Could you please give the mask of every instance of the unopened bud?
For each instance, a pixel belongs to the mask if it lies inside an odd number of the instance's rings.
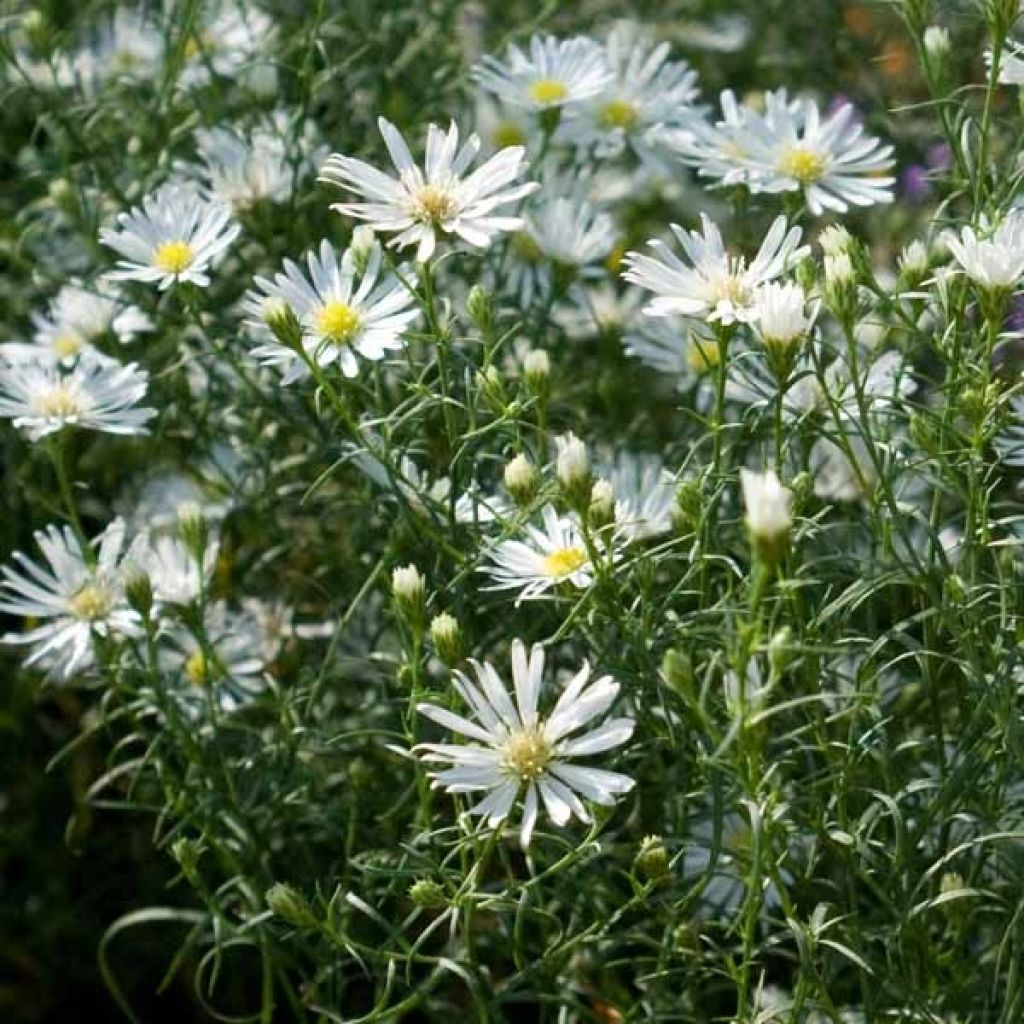
[[[589,519],[595,529],[600,529],[615,521],[615,498],[613,486],[610,482],[604,479],[598,479],[592,486],[589,510]]]
[[[641,846],[634,860],[634,867],[638,874],[650,880],[659,880],[667,876],[671,872],[669,854],[660,836],[648,835],[642,841]]]
[[[302,327],[294,310],[289,303],[278,297],[270,297],[265,300],[261,308],[261,316],[263,321],[282,345],[292,350],[296,350],[301,347],[303,335]]]
[[[570,505],[578,509],[589,503],[591,486],[591,474],[588,454],[584,443],[570,432],[556,439],[557,454],[556,465],[556,474]]]
[[[130,607],[145,619],[148,619],[153,605],[153,591],[151,579],[147,573],[140,569],[134,567],[126,576],[124,587],[125,595]]]
[[[200,841],[183,837],[176,840],[171,846],[171,853],[186,879],[194,886],[198,886],[198,862],[205,849]]]
[[[452,615],[442,612],[433,618],[430,623],[429,630],[430,636],[438,656],[443,663],[449,667],[456,665],[461,660],[461,630],[457,619]]]
[[[466,300],[466,311],[473,324],[482,332],[487,332],[491,326],[493,315],[493,301],[491,293],[478,284],[472,287]]]
[[[392,575],[392,591],[396,606],[400,613],[407,617],[412,624],[422,623],[425,593],[425,580],[415,565],[411,564],[404,567],[394,568]]]
[[[524,380],[527,388],[533,395],[544,396],[548,393],[550,385],[550,359],[546,351],[539,349],[531,349],[523,359],[523,368]]]
[[[278,917],[297,928],[309,930],[318,928],[320,923],[305,898],[291,886],[283,883],[275,883],[265,894],[265,901],[269,909]]]
[[[430,879],[417,879],[408,889],[409,898],[416,906],[426,909],[440,909],[448,905],[448,899],[442,886],[437,881]]]
[[[530,460],[524,454],[518,454],[505,467],[503,480],[505,488],[520,507],[524,507],[530,504],[536,493],[538,484],[538,477],[536,469]]]
[[[373,229],[367,225],[363,224],[356,227],[353,231],[349,246],[354,262],[357,273],[361,275],[365,272],[374,249],[377,243]]]

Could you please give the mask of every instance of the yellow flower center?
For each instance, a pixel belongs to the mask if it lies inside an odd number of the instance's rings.
[[[156,248],[153,257],[153,263],[156,268],[167,273],[179,274],[185,270],[193,263],[195,256],[190,244],[182,240],[164,242]]]
[[[36,411],[44,417],[65,418],[79,414],[82,410],[82,403],[77,393],[64,383],[59,383],[37,396],[34,403]]]
[[[323,336],[336,345],[342,345],[348,343],[359,330],[361,320],[358,311],[348,304],[338,300],[331,300],[326,303],[316,315],[316,327]]]
[[[568,547],[555,550],[545,557],[543,565],[544,570],[549,576],[562,578],[570,575],[580,569],[587,562],[587,557],[584,551],[577,547]]]
[[[197,650],[189,656],[184,665],[184,673],[189,682],[196,686],[206,685],[210,677],[210,667],[202,650]]]
[[[687,350],[686,358],[688,366],[695,372],[699,374],[707,373],[720,363],[720,355],[718,347],[713,341],[702,340],[695,335],[691,334]]]
[[[455,210],[455,203],[450,191],[438,185],[429,184],[421,187],[416,194],[415,214],[420,220],[426,222],[438,223],[449,217]]]
[[[55,335],[52,340],[52,348],[55,354],[61,359],[69,358],[77,354],[81,349],[83,345],[83,339],[78,335],[71,331],[68,331]]]
[[[529,98],[538,104],[549,105],[561,103],[568,95],[568,88],[562,81],[555,79],[541,79],[532,83],[527,90]]]
[[[538,729],[524,729],[509,736],[502,747],[502,764],[505,770],[524,781],[533,781],[542,776],[554,753],[551,746]]]
[[[72,615],[79,620],[91,622],[105,618],[109,613],[113,605],[113,596],[106,588],[97,583],[86,583],[68,602],[68,608]]]
[[[625,99],[613,99],[602,106],[599,113],[599,121],[602,127],[606,129],[620,128],[627,131],[635,127],[639,120],[639,112],[635,104]]]
[[[825,171],[825,161],[823,157],[808,147],[796,145],[790,148],[782,156],[778,164],[779,171],[805,185],[819,180]]]

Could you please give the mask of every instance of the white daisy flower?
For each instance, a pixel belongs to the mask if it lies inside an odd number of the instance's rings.
[[[671,530],[675,502],[676,482],[657,456],[621,452],[611,465],[599,467],[598,475],[610,483],[614,494],[617,531],[627,542],[640,541],[663,535]]]
[[[207,606],[203,627],[205,644],[183,624],[175,624],[160,633],[158,659],[162,671],[181,683],[174,691],[187,715],[199,717],[212,699],[221,711],[232,712],[248,704],[267,689],[264,676],[277,650],[275,645],[269,645],[264,623],[251,605],[239,611],[232,610],[222,601]]]
[[[596,335],[619,333],[640,319],[639,315],[645,300],[643,292],[636,288],[620,289],[613,280],[606,280],[596,282],[589,286],[578,283],[571,286],[564,301],[555,306],[552,312],[552,319],[572,339],[592,338]]]
[[[998,83],[1019,86],[1024,84],[1024,46],[1011,41],[1003,48],[1000,59]],[[994,53],[990,50],[985,53],[986,68],[991,71]]]
[[[125,304],[106,283],[99,281],[88,287],[76,282],[62,287],[45,314],[32,314],[35,331],[32,343],[9,343],[0,345],[0,356],[12,361],[51,361],[68,367],[85,351],[100,357],[93,343],[108,333],[113,334],[121,343],[129,343],[138,334],[152,329],[153,324],[150,318],[138,308]]]
[[[157,414],[155,409],[136,406],[146,393],[149,376],[135,364],[122,365],[106,357],[85,352],[72,368],[66,371],[54,362],[18,362],[0,367],[0,418],[8,418],[32,440],[36,441],[68,426],[126,435],[147,433],[146,422]]]
[[[513,236],[505,278],[506,287],[518,297],[522,308],[527,308],[535,299],[549,294],[557,279],[574,276],[606,258],[615,244],[616,231],[614,219],[580,196],[563,196],[552,190],[551,195],[524,211],[522,230]]]
[[[542,36],[534,35],[530,40],[528,54],[513,44],[508,46],[504,62],[488,54],[473,69],[473,76],[482,87],[510,105],[541,111],[573,106],[598,95],[612,84],[614,77],[602,47],[589,38],[577,37],[563,40],[550,35]]]
[[[427,702],[416,706],[418,711],[432,721],[476,743],[422,743],[417,748],[425,762],[449,766],[431,773],[435,785],[451,793],[486,793],[467,813],[485,818],[493,829],[506,820],[525,785],[520,840],[523,849],[530,845],[541,800],[551,821],[563,827],[573,815],[586,824],[592,819],[580,797],[608,807],[634,787],[634,780],[620,773],[571,763],[572,759],[602,753],[627,743],[636,723],[629,717],[609,718],[595,728],[579,732],[609,711],[621,687],[608,675],[588,685],[590,670],[586,662],[567,684],[548,716],[541,716],[538,707],[543,680],[544,649],[534,644],[528,657],[523,643],[516,639],[511,650],[514,700],[492,664],[473,661],[477,682],[455,671],[453,685],[472,712],[472,720]]]
[[[192,477],[176,470],[158,469],[139,484],[134,482],[130,493],[119,499],[117,506],[128,527],[128,532],[134,535],[147,532],[151,535],[177,533],[184,518],[201,516],[208,525],[218,523],[224,519],[230,510],[230,504],[219,487],[215,493]]]
[[[433,124],[428,127],[424,170],[415,164],[404,138],[390,122],[380,117],[377,122],[399,178],[392,178],[360,160],[339,154],[332,155],[323,167],[319,180],[340,186],[362,197],[362,201],[334,204],[331,209],[365,221],[376,231],[395,235],[390,244],[396,247],[417,246],[416,260],[424,262],[431,258],[439,235],[454,235],[473,247],[487,247],[497,233],[517,230],[521,225],[520,217],[495,214],[497,208],[516,202],[537,189],[536,183],[514,184],[526,169],[523,146],[506,147],[467,175],[467,171],[480,149],[480,139],[474,133],[459,148],[459,129],[453,121],[446,134]]]
[[[565,123],[564,137],[579,146],[592,147],[599,158],[616,157],[629,146],[641,160],[650,160],[654,154],[649,139],[650,130],[657,125],[659,130],[682,129],[699,115],[694,103],[698,93],[696,72],[684,61],[669,61],[669,43],[654,44],[642,27],[632,22],[620,22],[612,29],[605,43],[605,60],[614,77],[602,91],[581,105],[577,114]]]
[[[198,560],[194,549],[178,536],[147,533],[136,536],[126,559],[132,571],[144,573],[150,581],[154,598],[158,605],[189,605],[208,587],[215,566],[217,555],[217,543],[215,538],[208,541],[204,549],[202,563]]]
[[[346,377],[356,377],[360,371],[357,355],[372,362],[382,360],[388,351],[401,350],[403,332],[421,315],[414,296],[392,273],[382,273],[382,254],[379,246],[373,246],[361,274],[351,248],[339,258],[333,246],[325,239],[317,252],[307,253],[308,275],[299,265],[285,259],[283,273],[277,273],[272,281],[259,277],[254,280],[259,292],[250,292],[243,305],[251,315],[250,325],[264,335],[267,330],[264,318],[268,302],[283,301],[294,311],[303,329],[302,345],[309,360],[322,368],[336,362]],[[306,365],[293,350],[275,340],[254,349],[254,355],[266,365],[285,366],[283,383],[290,383],[308,373]]]
[[[851,431],[846,435],[853,458],[851,463],[845,447],[828,437],[819,438],[814,444],[809,455],[809,468],[814,480],[813,488],[816,496],[828,502],[852,502],[868,497],[878,483],[878,475],[866,442],[860,435]]]
[[[292,194],[296,174],[290,162],[284,137],[279,133],[263,128],[256,128],[246,138],[230,127],[216,126],[209,129],[201,129],[196,132],[196,143],[201,165],[198,169],[210,194],[238,209],[260,201],[283,202]]]
[[[231,220],[231,206],[219,200],[206,200],[190,187],[168,183],[143,199],[140,207],[118,215],[116,229],[105,228],[100,231],[100,241],[122,255],[117,268],[106,276],[113,280],[132,280],[158,284],[163,291],[176,283],[190,282],[202,287],[208,286],[211,280],[206,272],[236,238],[241,228]]]
[[[78,85],[88,97],[94,97],[104,83],[116,80],[131,81],[151,77],[153,68],[161,65],[164,55],[163,36],[158,27],[147,20],[142,12],[118,6],[109,20],[100,26],[95,37],[82,49],[70,56],[64,55],[56,62],[56,76],[59,83],[65,86]]]
[[[797,249],[802,233],[798,226],[787,230],[786,218],[780,215],[771,226],[755,258],[749,265],[744,257],[731,256],[726,250],[719,229],[706,215],[701,214],[702,232],[689,232],[674,224],[670,226],[691,264],[681,261],[663,241],[653,239],[649,244],[658,257],[632,252],[626,254],[624,279],[656,294],[643,311],[649,316],[681,314],[727,325],[737,322],[751,322],[756,315],[755,300],[759,286],[780,276],[803,256],[804,250]]]
[[[541,509],[543,529],[527,524],[524,528],[525,540],[506,540],[498,543],[489,551],[490,564],[479,567],[478,571],[488,574],[494,582],[487,590],[515,589],[520,591],[515,604],[541,597],[545,592],[561,583],[566,583],[578,589],[588,588],[594,580],[594,570],[578,524],[571,518],[559,515],[550,504]]]
[[[273,68],[264,57],[275,34],[273,19],[248,0],[218,0],[208,6],[199,29],[185,40],[184,52],[185,62],[179,77],[180,84],[190,88],[209,83],[213,73],[231,79],[241,79],[251,86],[259,86],[258,92],[269,92],[276,77]],[[254,76],[257,71],[270,73],[265,82]]]
[[[21,551],[12,554],[14,565],[4,567],[0,587],[0,611],[42,622],[23,633],[3,635],[2,642],[32,647],[25,665],[44,663],[52,666],[64,680],[92,665],[92,634],[133,636],[138,634],[139,616],[127,606],[124,597],[121,558],[125,530],[122,520],[116,519],[92,543],[95,552],[84,552],[70,527],[49,526],[33,535],[46,564],[36,563]]]
[[[358,450],[352,460],[369,478],[382,487],[393,488],[415,513],[427,516],[441,513],[449,504],[451,492],[451,480],[447,476],[431,479],[405,454],[397,459],[397,474],[392,474],[387,467],[368,450]],[[486,524],[502,518],[510,513],[512,506],[501,496],[482,494],[473,486],[456,497],[454,512],[455,521],[465,525]]]
[[[798,284],[770,282],[761,286],[757,291],[754,304],[754,320],[758,334],[762,342],[768,350],[785,351],[790,350],[794,344],[808,335],[816,315],[816,310],[808,313],[806,307],[806,297],[802,288]]]
[[[950,232],[944,238],[947,246],[968,277],[983,288],[1004,289],[1014,288],[1024,275],[1024,210],[1014,209],[1009,212],[992,232],[984,232],[980,238],[973,227],[963,226],[959,237]]]
[[[865,133],[851,104],[844,105],[823,120],[818,105],[807,99],[790,100],[785,90],[765,94],[763,114],[750,107],[739,109],[731,92],[721,96],[725,119],[715,125],[699,125],[690,130],[662,135],[663,140],[703,176],[718,178],[721,185],[743,184],[756,193],[778,193],[802,190],[810,213],[817,216],[828,210],[846,212],[850,207],[892,202],[895,178],[887,173],[893,166],[892,147]]]

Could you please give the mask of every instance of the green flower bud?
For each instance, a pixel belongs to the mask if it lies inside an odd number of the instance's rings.
[[[312,930],[319,927],[320,922],[303,896],[290,886],[284,883],[275,883],[265,894],[265,901],[268,907],[274,914],[293,926],[305,930]]]
[[[448,905],[448,900],[443,888],[437,881],[425,878],[416,880],[408,889],[408,895],[412,902],[418,906],[427,909],[440,909]]]
[[[650,880],[657,880],[665,878],[671,871],[669,854],[660,836],[648,835],[642,841],[641,846],[634,860],[634,870],[640,875]]]
[[[443,663],[449,667],[456,665],[461,659],[461,630],[457,619],[450,614],[442,612],[433,618],[430,623],[429,630],[430,636],[438,656]]]

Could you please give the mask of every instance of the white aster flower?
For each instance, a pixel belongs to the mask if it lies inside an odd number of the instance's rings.
[[[775,543],[788,534],[792,524],[792,492],[782,485],[776,473],[771,470],[760,473],[741,468],[740,479],[746,513],[746,523],[753,537],[768,544]]]
[[[353,250],[346,250],[340,259],[332,245],[325,239],[317,252],[307,253],[308,274],[291,260],[284,260],[284,272],[276,274],[272,281],[259,277],[254,280],[259,292],[250,292],[243,306],[251,315],[250,325],[263,334],[267,330],[263,317],[268,302],[283,301],[293,310],[302,327],[302,346],[309,360],[322,368],[336,362],[346,377],[354,378],[360,372],[358,356],[371,361],[381,361],[388,351],[401,350],[404,331],[420,316],[414,295],[390,272],[382,273],[382,254],[379,246],[373,246],[361,274]],[[286,366],[282,382],[287,384],[305,375],[309,370],[296,352],[276,340],[255,349],[253,354],[267,365]]]
[[[658,126],[660,130],[685,128],[698,114],[693,104],[698,94],[696,72],[684,61],[669,61],[669,43],[654,44],[641,26],[629,21],[618,23],[609,34],[605,44],[605,61],[614,76],[601,92],[581,104],[577,114],[566,123],[564,136],[580,147],[592,147],[599,158],[615,157],[629,145],[642,160],[651,160],[653,152],[647,136],[651,128]]]
[[[42,622],[22,633],[4,635],[1,642],[31,646],[26,665],[41,663],[53,667],[64,680],[92,664],[92,635],[137,635],[139,616],[128,607],[124,599],[121,555],[125,532],[123,521],[113,521],[92,544],[94,552],[84,552],[70,527],[49,526],[33,535],[46,564],[38,564],[20,551],[13,554],[14,565],[4,567],[0,587],[0,611]]]
[[[259,201],[284,202],[291,195],[296,175],[288,154],[285,137],[280,133],[265,127],[256,128],[246,137],[227,127],[218,126],[196,131],[196,142],[201,164],[199,170],[211,195],[237,208],[243,208]]]
[[[949,232],[944,238],[946,245],[969,278],[983,288],[998,289],[1013,288],[1024,276],[1024,210],[1015,209],[1010,211],[994,230],[979,237],[974,228],[967,226],[963,227],[959,237]]]
[[[661,240],[649,242],[657,257],[631,252],[626,255],[626,280],[654,293],[655,297],[643,310],[649,316],[680,314],[723,324],[752,321],[756,314],[754,303],[758,286],[777,278],[804,254],[797,248],[802,232],[798,226],[787,230],[786,218],[780,215],[771,226],[755,258],[748,264],[745,258],[728,255],[718,227],[702,213],[702,232],[689,232],[674,224],[670,226],[691,264],[686,264]]]
[[[723,120],[714,126],[700,125],[693,130],[665,134],[664,141],[703,176],[717,178],[720,185],[743,185],[756,193],[777,193],[802,190],[809,212],[819,217],[826,209],[845,213],[850,207],[892,202],[895,178],[886,173],[893,167],[892,147],[865,133],[852,105],[844,105],[824,119],[817,105],[809,99],[790,100],[784,89],[765,94],[763,114],[751,107],[738,108],[731,92],[722,95]]]
[[[264,624],[250,605],[236,612],[221,601],[207,606],[203,626],[204,638],[203,642],[183,624],[176,624],[160,633],[158,659],[162,671],[178,681],[174,694],[189,717],[197,717],[212,703],[221,711],[232,712],[251,702],[266,689],[264,676],[274,655],[269,652]]]
[[[853,459],[852,463],[845,447],[830,438],[822,437],[815,442],[809,455],[809,467],[814,479],[814,494],[823,500],[833,502],[852,502],[869,496],[878,482],[878,475],[866,442],[861,436],[851,430],[847,432],[847,440]]]
[[[1001,51],[998,83],[1019,86],[1024,85],[1024,46],[1014,42],[1010,42]],[[994,53],[990,50],[985,53],[986,66],[991,71]]]
[[[512,237],[509,263],[505,273],[505,285],[518,296],[522,308],[526,308],[537,298],[547,296],[557,280],[579,275],[590,276],[590,269],[608,256],[614,245],[616,235],[615,222],[610,215],[599,210],[580,194],[572,196],[560,195],[556,189],[547,190],[549,195],[524,211],[522,230]]]
[[[118,6],[110,19],[99,27],[95,36],[88,44],[73,55],[61,55],[54,66],[58,83],[65,86],[78,85],[88,97],[93,97],[104,83],[116,80],[133,81],[151,77],[154,68],[161,64],[164,54],[163,35],[156,25],[148,21],[143,12]]]
[[[550,504],[541,509],[543,529],[527,524],[524,528],[525,540],[507,540],[497,543],[489,553],[491,562],[478,570],[489,575],[494,582],[486,589],[495,590],[515,589],[520,591],[516,603],[541,597],[545,592],[561,583],[567,583],[578,589],[589,587],[593,581],[594,570],[578,524],[569,517],[560,517]]]
[[[203,21],[197,30],[185,40],[184,52],[185,62],[179,78],[181,84],[191,88],[208,84],[213,73],[232,79],[240,78],[260,92],[267,92],[274,78],[273,67],[267,64],[264,55],[276,32],[272,19],[249,0],[215,0],[202,15]],[[260,78],[269,69],[270,76],[265,83]]]
[[[657,456],[633,454],[629,452],[621,452],[611,465],[599,467],[599,474],[611,484],[615,501],[615,519],[618,533],[628,542],[646,540],[670,532],[675,502],[676,482]]]
[[[109,278],[115,280],[133,280],[158,284],[163,291],[176,283],[191,282],[203,288],[210,284],[210,278],[206,272],[238,235],[240,228],[231,221],[231,207],[222,201],[205,199],[189,187],[169,183],[143,199],[140,206],[118,216],[116,229],[105,228],[100,231],[100,241],[121,255],[117,269],[108,273]]]
[[[11,361],[52,361],[69,367],[84,352],[100,357],[92,344],[110,332],[122,343],[129,343],[139,333],[153,329],[151,319],[136,307],[125,304],[104,281],[87,287],[77,282],[62,287],[45,314],[32,314],[35,331],[32,343],[9,343],[0,345],[0,355]]]
[[[418,704],[417,710],[432,721],[476,743],[422,743],[416,748],[425,762],[448,766],[432,773],[434,784],[450,793],[486,793],[467,813],[486,818],[489,826],[496,829],[508,817],[521,790],[525,787],[520,835],[522,848],[529,847],[541,802],[553,823],[563,827],[573,815],[586,824],[592,819],[580,797],[608,807],[635,786],[632,779],[620,773],[571,763],[572,759],[602,753],[625,744],[636,726],[631,717],[612,718],[585,732],[579,732],[609,711],[621,687],[608,675],[588,685],[590,670],[586,662],[567,684],[547,717],[538,712],[544,669],[544,649],[534,644],[528,657],[523,643],[516,639],[511,650],[514,699],[491,663],[472,662],[478,682],[457,671],[452,684],[472,712],[472,720],[432,704]]]
[[[147,433],[146,422],[157,414],[155,409],[136,406],[146,393],[149,376],[135,364],[122,365],[106,357],[87,352],[67,371],[54,361],[33,362],[18,361],[6,366],[0,364],[0,417],[12,419],[14,425],[35,441],[69,426],[125,435]]]
[[[573,106],[596,96],[612,84],[614,77],[602,47],[587,37],[575,37],[563,40],[550,35],[544,36],[533,35],[527,53],[514,45],[508,45],[504,61],[490,55],[484,57],[474,68],[473,75],[480,85],[507,104],[542,111]]]
[[[643,292],[635,288],[622,289],[617,287],[614,279],[605,279],[589,286],[578,283],[571,286],[565,301],[556,305],[552,311],[552,319],[571,339],[584,339],[607,333],[619,333],[639,319],[639,313],[645,300]]]
[[[146,533],[138,536],[132,544],[126,559],[131,571],[143,573],[149,580],[156,604],[187,605],[195,601],[209,584],[217,558],[217,540],[210,540],[204,547],[202,564],[197,558],[193,547],[177,536]]]
[[[399,178],[392,178],[361,160],[338,154],[331,155],[322,169],[320,180],[340,186],[362,197],[362,201],[334,204],[333,210],[365,221],[376,231],[395,235],[390,244],[396,247],[417,246],[416,258],[421,262],[429,260],[435,249],[438,234],[456,236],[474,247],[487,247],[495,234],[520,228],[520,217],[496,214],[497,208],[516,202],[537,189],[535,183],[514,184],[526,169],[523,146],[506,147],[467,175],[467,171],[480,149],[480,139],[474,133],[459,148],[459,128],[452,122],[446,134],[433,124],[428,127],[424,169],[416,165],[402,136],[392,123],[379,117],[379,127]]]

